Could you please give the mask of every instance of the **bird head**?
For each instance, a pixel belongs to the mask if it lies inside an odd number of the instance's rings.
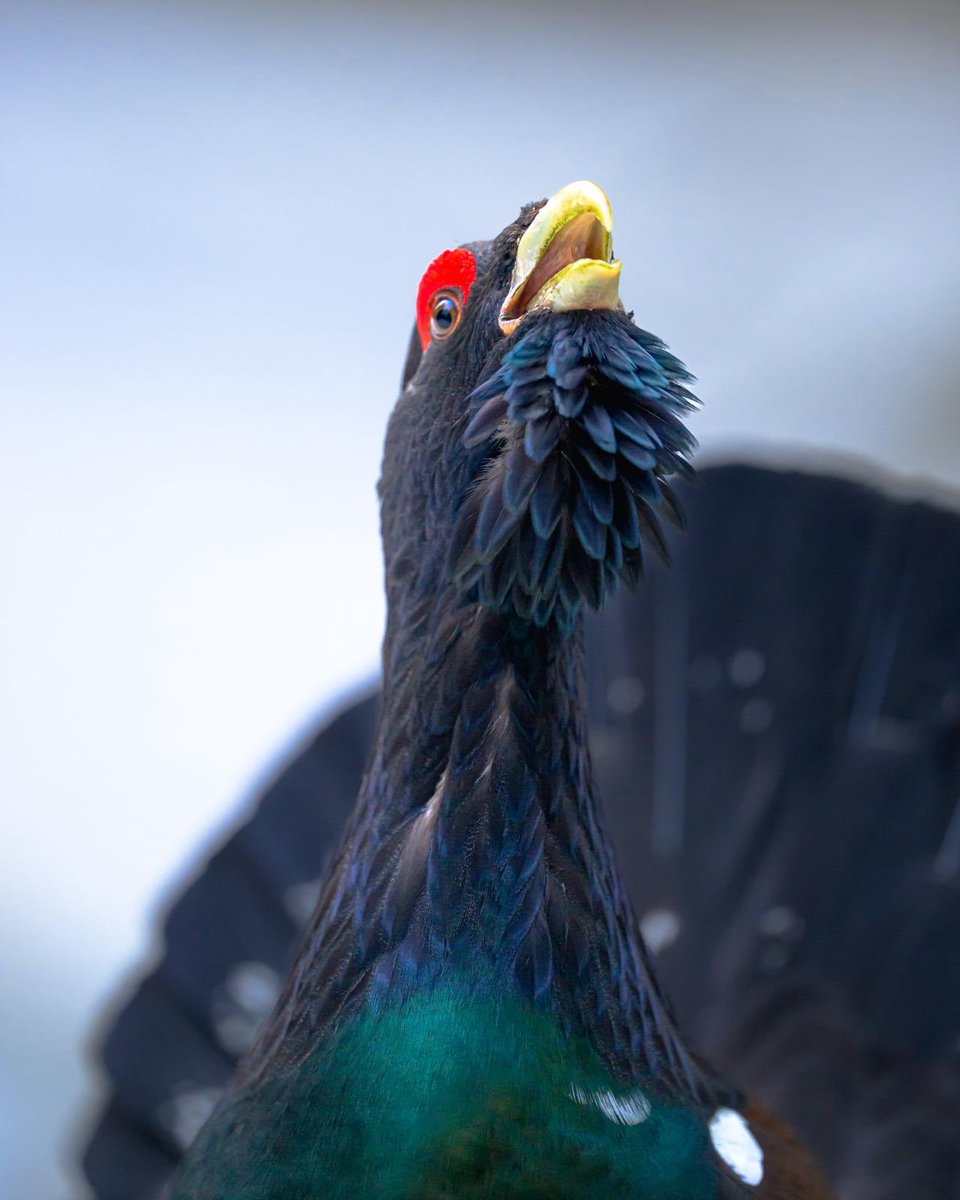
[[[567,629],[584,603],[599,608],[619,578],[633,586],[642,574],[645,549],[668,556],[660,517],[680,525],[683,518],[667,479],[690,473],[688,456],[697,444],[680,419],[698,404],[685,385],[693,378],[658,338],[638,327],[619,299],[620,262],[613,258],[611,208],[603,190],[587,181],[565,186],[549,200],[527,206],[495,240],[444,251],[428,265],[417,290],[416,323],[400,397],[388,430],[381,489],[387,576],[416,574],[423,585],[452,584],[465,599],[542,627],[553,621]],[[408,541],[411,527],[422,535],[417,546]]]

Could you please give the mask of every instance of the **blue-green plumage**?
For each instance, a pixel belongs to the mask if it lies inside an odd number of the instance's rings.
[[[642,1178],[645,1200],[678,1200],[712,1194],[713,1169],[706,1131],[694,1113],[656,1090],[614,1080],[585,1038],[565,1035],[555,1021],[508,994],[478,996],[474,981],[452,981],[416,993],[402,1006],[362,1013],[324,1044],[315,1048],[294,1073],[273,1077],[249,1098],[242,1092],[230,1098],[216,1122],[208,1126],[180,1183],[181,1194],[212,1200],[322,1195],[338,1200],[361,1196],[374,1200],[478,1200],[491,1196],[630,1200]],[[205,1157],[218,1162],[215,1179],[202,1164]]]

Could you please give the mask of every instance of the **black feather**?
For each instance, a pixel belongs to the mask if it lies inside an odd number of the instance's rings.
[[[528,548],[513,557],[519,592],[507,586],[506,576],[489,577],[476,594],[485,605],[513,608],[522,619],[549,611],[567,625],[575,618],[581,600],[592,606],[601,605],[620,574],[632,582],[640,575],[640,540],[647,536],[659,557],[666,551],[659,525],[641,506],[658,504],[666,476],[690,476],[686,456],[696,443],[678,418],[696,403],[680,382],[689,378],[657,340],[615,313],[576,314],[529,317],[490,376],[498,382],[479,388],[480,396],[498,396],[505,387],[509,408],[499,436],[523,440],[505,449],[489,449],[491,466],[479,487],[488,494],[477,512],[476,559],[482,564],[521,537],[524,523],[510,520],[529,511],[530,526],[539,539],[550,540],[563,512],[567,510],[577,543],[589,559],[604,565],[596,570],[557,559],[557,554],[572,543],[565,539],[532,554]],[[478,584],[468,545],[458,530],[455,576],[465,588]],[[673,499],[666,501],[666,516],[672,521],[679,516]],[[557,608],[547,587],[558,591],[563,603]],[[496,413],[480,422],[480,431],[490,428]],[[607,538],[607,527],[614,524],[617,537]],[[553,394],[543,390],[547,380],[553,380]]]

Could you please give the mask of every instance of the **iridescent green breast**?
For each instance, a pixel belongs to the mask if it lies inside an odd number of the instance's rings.
[[[398,1011],[361,1015],[286,1078],[274,1078],[258,1090],[238,1091],[226,1103],[231,1107],[200,1136],[213,1142],[192,1160],[207,1165],[180,1178],[174,1200],[304,1200],[363,1197],[373,1200],[538,1200],[710,1200],[717,1187],[707,1131],[698,1115],[666,1102],[652,1089],[615,1083],[586,1042],[566,1039],[551,1017],[533,1011],[512,998],[478,1001],[449,986],[413,997]]]

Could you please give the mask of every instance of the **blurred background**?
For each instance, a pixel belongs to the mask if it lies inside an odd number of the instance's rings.
[[[441,248],[497,233],[524,203],[582,176],[598,180],[612,199],[625,300],[697,373],[706,408],[693,424],[707,451],[850,457],[939,486],[960,484],[960,291],[960,6],[953,0],[716,3],[281,3],[25,0],[0,6],[0,720],[3,744],[0,860],[0,1169],[6,1198],[83,1197],[69,1157],[96,1089],[86,1050],[99,1012],[151,946],[152,919],[304,730],[347,689],[375,674],[383,611],[374,489],[384,424],[396,392],[421,270]]]

